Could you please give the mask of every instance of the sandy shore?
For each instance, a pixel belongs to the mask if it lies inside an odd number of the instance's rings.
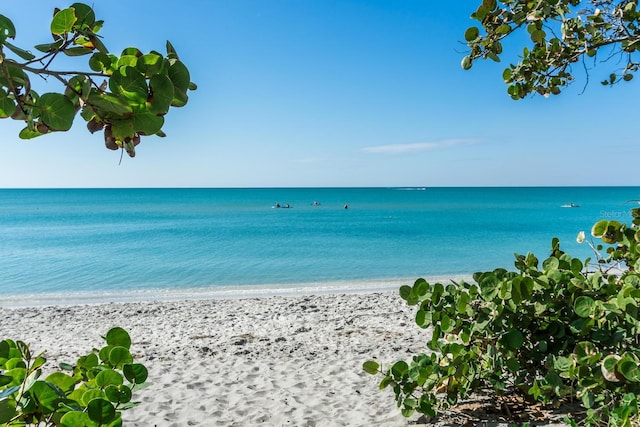
[[[407,307],[395,291],[363,294],[345,294],[172,302],[161,302],[2,309],[1,336],[28,341],[33,351],[46,350],[49,363],[74,362],[78,355],[104,343],[100,336],[113,326],[121,326],[129,331],[134,342],[132,348],[135,357],[149,368],[151,386],[135,396],[144,404],[123,414],[126,426],[343,426],[408,426],[418,418],[404,418],[396,407],[391,390],[377,390],[379,378],[364,373],[361,366],[364,361],[373,358],[383,363],[409,358],[411,354],[423,351],[428,335],[413,323],[414,309]]]

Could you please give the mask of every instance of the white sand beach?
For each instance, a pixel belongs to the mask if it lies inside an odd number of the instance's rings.
[[[328,294],[313,296],[284,296],[243,299],[193,300],[178,302],[159,302],[17,308],[2,308],[1,336],[30,342],[32,351],[46,350],[49,363],[74,362],[79,355],[103,344],[101,337],[113,326],[121,326],[129,331],[133,340],[132,351],[137,359],[149,368],[151,386],[135,395],[143,404],[123,414],[124,425],[169,427],[198,426],[407,426],[419,417],[404,418],[396,407],[391,390],[378,390],[378,378],[362,372],[362,363],[372,357],[383,363],[390,363],[424,350],[428,334],[413,323],[414,309],[406,306],[395,291],[357,294]]]

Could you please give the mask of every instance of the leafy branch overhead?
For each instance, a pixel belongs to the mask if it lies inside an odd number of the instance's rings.
[[[612,59],[615,67],[601,84],[608,85],[631,80],[640,65],[635,56],[637,50],[640,46],[640,13],[637,0],[531,0],[527,1],[513,0],[484,0],[471,17],[481,23],[481,27],[473,26],[466,30],[465,39],[470,50],[469,55],[464,57],[461,64],[464,69],[470,69],[475,60],[488,58],[498,62],[503,51],[503,41],[508,38],[515,39],[518,32],[526,34],[531,43],[524,47],[518,63],[509,65],[503,72],[503,78],[508,87],[508,93],[515,100],[521,99],[534,92],[545,96],[557,94],[575,79],[573,66],[577,64],[588,71],[589,61],[602,62]]]
[[[70,130],[77,113],[86,121],[89,132],[103,131],[106,147],[113,150],[124,149],[132,158],[142,136],[153,135],[163,136],[164,117],[172,107],[182,107],[188,102],[188,90],[196,90],[196,85],[190,81],[190,72],[180,60],[173,46],[167,41],[166,56],[155,51],[144,54],[135,47],[124,49],[119,57],[109,52],[98,34],[104,22],[96,19],[93,9],[86,4],[74,3],[69,8],[55,10],[50,29],[53,41],[35,46],[38,56],[9,42],[16,37],[16,30],[11,20],[0,14],[0,117],[24,121],[27,125],[18,135],[25,140],[53,132]],[[52,63],[61,54],[71,57],[88,56],[88,69],[84,71],[57,71],[50,68]],[[32,76],[58,80],[64,87],[63,91],[38,94],[32,87]]]

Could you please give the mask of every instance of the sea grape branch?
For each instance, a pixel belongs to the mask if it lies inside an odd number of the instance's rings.
[[[640,65],[634,58],[640,45],[640,14],[636,0],[611,0],[603,1],[557,0],[524,1],[506,0],[483,0],[471,17],[482,25],[469,27],[463,35],[470,50],[468,55],[464,57],[461,66],[469,70],[477,59],[488,59],[499,62],[503,53],[503,41],[526,29],[531,44],[523,47],[519,60],[504,70],[503,77],[512,99],[518,100],[535,93],[545,96],[556,95],[575,80],[573,64],[583,60],[588,80],[589,74],[585,61],[592,57],[595,65],[602,48],[611,48],[610,53],[600,61],[605,62],[615,57],[621,57],[606,79],[602,80],[602,85],[611,85],[632,79]]]
[[[23,121],[27,124],[18,135],[23,139],[30,139],[53,132],[70,130],[77,114],[86,121],[90,132],[103,131],[106,147],[113,150],[124,149],[132,158],[142,136],[152,135],[163,136],[164,117],[172,107],[183,107],[188,101],[188,91],[197,89],[191,80],[188,68],[182,63],[170,41],[166,43],[166,55],[154,51],[144,54],[135,47],[125,48],[119,56],[109,52],[98,34],[104,22],[97,19],[91,6],[81,3],[74,3],[66,9],[56,9],[49,28],[54,42],[36,45],[35,49],[44,54],[38,57],[29,51],[14,45],[8,41],[15,38],[16,30],[10,19],[0,14],[0,117]],[[49,68],[60,53],[70,57],[88,56],[88,69],[81,71],[62,71]],[[32,88],[31,79],[36,75],[46,81],[52,76],[65,87],[61,92],[48,92],[40,95]],[[43,64],[40,68],[33,64]]]

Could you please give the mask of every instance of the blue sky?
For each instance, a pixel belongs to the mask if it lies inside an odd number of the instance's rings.
[[[638,80],[611,89],[598,84],[618,64],[605,62],[591,70],[589,83],[584,93],[584,75],[559,97],[536,97],[516,102],[508,97],[501,75],[506,64],[517,57],[517,40],[508,43],[503,63],[479,62],[468,72],[459,67],[465,51],[464,30],[475,22],[468,17],[480,1],[440,2],[425,0],[380,1],[324,0],[186,0],[179,2],[96,0],[93,5],[99,18],[106,21],[101,33],[108,48],[115,53],[128,46],[163,51],[168,38],[190,70],[199,90],[192,92],[188,106],[169,112],[164,129],[168,138],[145,137],[134,160],[106,149],[101,135],[88,133],[82,120],[77,118],[73,131],[22,141],[16,136],[24,124],[7,119],[1,121],[0,187],[274,187],[339,186],[480,186],[639,185],[637,167],[632,160],[639,158],[637,106]],[[14,44],[27,48],[49,40],[48,27],[53,8],[72,4],[48,1],[22,1],[5,3],[0,12],[14,20],[18,34]],[[52,81],[45,90],[60,90]],[[84,58],[74,68],[83,68]],[[619,165],[628,158],[628,168]]]

